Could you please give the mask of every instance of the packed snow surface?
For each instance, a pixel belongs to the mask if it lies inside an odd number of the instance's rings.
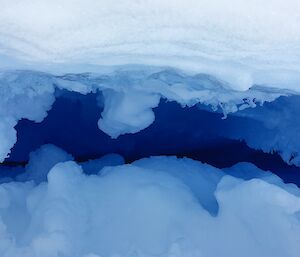
[[[300,2],[296,0],[233,0],[229,3],[225,0],[176,0],[172,1],[152,0],[115,0],[111,1],[101,0],[9,0],[1,0],[0,25],[0,67],[62,72],[70,70],[82,72],[99,70],[99,65],[113,65],[136,64],[168,66],[185,70],[194,73],[206,73],[226,82],[234,89],[245,90],[255,84],[260,84],[291,89],[299,91],[300,49]]]
[[[115,155],[109,155],[98,160],[78,164],[67,160],[73,158],[62,150],[52,145],[45,145],[32,154],[30,160],[22,176],[13,181],[0,184],[0,251],[2,257],[59,257],[109,257],[124,256],[199,257],[213,257],[217,256],[232,257],[246,256],[298,257],[300,249],[300,190],[296,186],[285,184],[277,177],[271,173],[265,172],[248,163],[241,163],[231,168],[233,176],[206,164],[186,158],[180,159],[173,157],[153,157],[139,160],[129,165],[122,164],[121,158]]]

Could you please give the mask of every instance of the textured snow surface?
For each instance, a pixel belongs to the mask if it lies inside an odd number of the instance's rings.
[[[228,256],[232,257],[241,256],[258,257],[262,256],[287,257],[298,256],[300,249],[300,189],[292,184],[285,184],[277,177],[271,173],[263,171],[248,163],[241,163],[224,171],[191,159],[178,159],[174,157],[153,157],[139,160],[129,165],[122,164],[121,158],[115,155],[109,155],[97,160],[79,164],[72,161],[63,161],[72,158],[62,150],[52,145],[46,145],[31,154],[29,163],[25,168],[25,173],[14,181],[0,184],[0,249],[2,257],[55,257],[128,256],[201,257]],[[45,177],[41,179],[40,170]]]
[[[232,88],[245,90],[255,84],[265,84],[278,87],[299,90],[300,50],[300,2],[296,0],[252,0],[233,0],[229,3],[225,0],[176,0],[172,1],[150,0],[115,0],[111,1],[101,0],[22,0],[1,0],[0,25],[0,67],[26,69],[62,71],[73,69],[82,72],[97,70],[99,65],[142,64],[149,65],[169,66],[182,69],[194,73],[202,73],[209,74],[227,82]]]

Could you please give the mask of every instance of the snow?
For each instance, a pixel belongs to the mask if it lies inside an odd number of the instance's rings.
[[[126,165],[123,156],[114,153],[93,159],[90,155],[81,160],[45,140],[41,146],[30,154],[27,164],[4,164],[18,138],[15,127],[22,118],[39,123],[44,120],[56,99],[66,94],[97,94],[98,128],[115,140],[126,134],[135,134],[149,127],[155,120],[154,110],[161,101],[175,102],[184,107],[195,107],[223,114],[224,124],[213,120],[204,128],[221,138],[245,141],[249,147],[269,153],[277,152],[287,164],[300,166],[299,116],[300,70],[300,2],[296,0],[231,0],[175,0],[171,1],[155,0],[0,0],[0,157],[1,167],[0,186],[0,257],[249,257],[298,257],[300,250],[300,190],[296,185],[286,184],[274,174],[261,170],[250,163],[238,163],[232,167],[221,169],[190,159],[164,156],[144,158]],[[184,127],[176,124],[178,130]]]
[[[16,132],[14,129],[15,124],[16,126],[16,121],[13,119],[9,117],[1,117],[0,115],[1,120],[0,121],[0,132],[1,130],[0,137],[1,141],[0,154],[1,159],[0,160],[2,161],[7,157],[10,150],[16,141]]]
[[[233,256],[270,256],[281,257],[298,256],[299,251],[300,225],[299,215],[300,207],[299,188],[294,188],[294,192],[289,190],[289,186],[277,180],[278,184],[268,182],[271,174],[248,180],[238,179],[208,165],[185,158],[179,159],[172,157],[154,157],[137,161],[132,164],[104,167],[98,175],[86,175],[75,161],[58,162],[52,169],[48,164],[41,162],[42,155],[35,153],[30,166],[34,177],[38,169],[48,168],[47,182],[37,184],[30,181],[4,183],[0,184],[0,235],[1,241],[0,248],[3,257],[50,256],[79,257],[94,256],[164,256],[168,257],[179,256]],[[43,146],[45,152],[51,157],[58,153],[58,149],[51,146]],[[234,168],[245,170],[250,166],[246,163]],[[258,173],[265,174],[257,168]]]
[[[73,160],[73,157],[69,154],[61,149],[54,145],[48,144],[42,146],[38,149],[30,154],[28,163],[25,168],[25,172],[16,178],[19,180],[34,180],[36,184],[43,182],[47,180],[47,175],[50,169],[58,163],[66,161]]]
[[[219,182],[224,175],[222,171],[209,165],[206,165],[190,159],[178,159],[175,157],[167,157],[169,158],[163,156],[159,157],[155,157],[145,158],[137,161],[132,164],[142,168],[151,169],[157,172],[162,171],[167,173],[175,177],[180,180],[184,184],[189,187],[193,194],[199,201],[203,208],[204,208],[212,214],[215,215],[218,211],[218,204],[215,198],[214,193]],[[199,170],[203,170],[200,174]]]
[[[7,157],[12,147],[15,143],[17,139],[14,127],[19,119],[24,118],[30,119],[39,122],[43,120],[43,118],[47,116],[47,112],[51,107],[55,99],[54,94],[54,89],[53,85],[49,84],[49,80],[47,76],[44,76],[42,86],[39,80],[41,74],[37,73],[36,76],[27,76],[28,73],[13,71],[15,72],[0,73],[0,94],[1,98],[0,103],[0,115],[1,119],[0,124],[0,133],[3,144],[0,148],[0,161]]]
[[[105,167],[110,166],[114,166],[123,165],[125,162],[124,158],[121,155],[117,154],[108,154],[101,157],[101,158],[90,160],[83,162],[80,163],[80,165],[85,173],[88,174],[97,174]]]
[[[98,123],[99,128],[113,138],[117,138],[119,135],[129,133],[135,133],[147,127],[152,124],[155,118],[152,108],[157,107],[159,103],[160,97],[159,95],[155,94],[144,93],[136,90],[128,90],[124,89],[120,92],[115,92],[112,90],[103,90],[104,102],[104,109],[102,113],[102,117]]]
[[[171,2],[156,0],[97,1],[93,0],[43,0],[7,1],[1,0],[0,29],[1,68],[30,69],[44,71],[66,72],[70,70],[84,72],[99,70],[99,65],[114,65],[137,64],[174,67],[193,73],[206,73],[226,82],[234,89],[245,90],[256,84],[260,84],[295,90],[299,91],[299,75],[300,5],[298,0],[283,0],[261,1],[233,0],[230,5],[226,0],[176,0]]]

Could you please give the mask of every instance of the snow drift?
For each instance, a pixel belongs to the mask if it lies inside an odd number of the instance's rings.
[[[259,256],[298,256],[299,251],[300,225],[299,213],[300,209],[300,192],[297,187],[285,184],[276,176],[245,164],[240,164],[238,168],[240,177],[246,177],[245,170],[253,169],[246,181],[226,175],[223,171],[190,159],[177,159],[173,157],[158,157],[140,160],[129,165],[111,166],[99,168],[95,175],[84,175],[85,164],[81,166],[71,161],[58,162],[67,157],[64,152],[49,145],[45,147],[32,157],[25,174],[31,172],[32,167],[38,165],[39,169],[50,169],[45,182],[39,184],[41,175],[30,175],[33,181],[15,182],[0,184],[1,250],[2,256],[140,256]],[[112,157],[110,165],[119,165]],[[57,165],[51,156],[56,156]],[[42,156],[47,154],[49,162]]]
[[[156,0],[130,1],[100,1],[64,0],[46,1],[29,0],[23,1],[13,0],[8,2],[1,0],[0,25],[1,67],[25,69],[33,68],[44,71],[54,70],[58,72],[74,70],[82,72],[98,70],[99,65],[143,64],[175,67],[192,72],[209,74],[227,82],[234,88],[246,90],[254,84],[265,84],[299,90],[300,30],[300,5],[298,0],[283,0],[261,1],[233,0],[230,4],[224,0],[201,0],[176,0],[172,2]]]

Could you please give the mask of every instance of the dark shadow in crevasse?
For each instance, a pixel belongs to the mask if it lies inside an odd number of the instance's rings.
[[[19,121],[16,127],[18,139],[10,155],[2,165],[23,165],[27,163],[30,152],[47,143],[53,144],[72,154],[78,162],[98,158],[106,154],[113,153],[121,154],[128,163],[141,158],[156,155],[175,155],[179,157],[187,157],[207,163],[219,168],[229,167],[239,162],[250,162],[264,170],[269,170],[283,178],[285,182],[292,182],[300,186],[300,168],[286,164],[277,153],[269,154],[249,148],[245,142],[231,139],[224,137],[221,132],[225,127],[230,128],[230,124],[246,122],[245,118],[232,116],[225,120],[221,120],[222,114],[203,109],[197,107],[183,108],[176,103],[161,101],[158,107],[154,109],[155,115],[155,122],[147,128],[135,134],[123,135],[116,139],[112,139],[107,135],[98,129],[97,122],[101,115],[101,109],[97,104],[96,94],[83,95],[66,91],[60,91],[56,101],[45,119],[40,123],[24,120]]]

